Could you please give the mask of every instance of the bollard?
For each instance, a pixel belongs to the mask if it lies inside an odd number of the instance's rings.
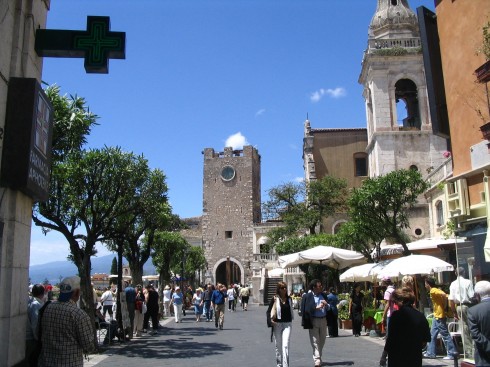
[[[452,353],[453,357],[454,367],[458,367],[458,362],[459,352],[454,352]]]

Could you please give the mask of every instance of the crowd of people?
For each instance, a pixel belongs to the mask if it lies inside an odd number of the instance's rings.
[[[476,282],[474,289],[471,282],[466,279],[464,269],[459,267],[456,271],[457,279],[450,285],[448,294],[436,286],[435,280],[429,277],[425,278],[425,287],[431,301],[433,316],[429,322],[425,315],[417,310],[418,301],[414,291],[414,277],[405,276],[398,287],[388,278],[383,278],[385,306],[383,312],[383,322],[386,328],[385,343],[379,366],[400,367],[413,367],[422,366],[422,358],[434,358],[436,354],[436,342],[439,333],[444,343],[447,354],[443,359],[453,359],[458,353],[447,327],[448,312],[452,311],[464,337],[464,352],[469,358],[473,356],[477,367],[490,365],[490,281]],[[56,301],[48,300],[47,291],[43,285],[36,284],[31,287],[27,313],[28,317],[26,332],[26,363],[31,366],[61,365],[66,366],[83,366],[83,355],[97,349],[93,331],[94,324],[99,327],[104,323],[107,330],[105,342],[109,343],[114,336],[121,337],[121,331],[112,319],[114,305],[106,302],[115,302],[114,294],[107,288],[100,297],[94,292],[96,311],[94,319],[77,306],[80,296],[80,277],[74,276],[63,279],[59,285],[59,295]],[[123,292],[130,323],[129,337],[141,337],[143,333],[158,334],[160,316],[175,317],[175,323],[181,323],[184,309],[194,308],[195,322],[215,322],[216,329],[223,330],[226,311],[235,312],[240,304],[243,311],[247,310],[250,291],[249,287],[232,284],[228,286],[219,283],[198,287],[194,292],[192,287],[165,286],[163,290],[163,309],[160,315],[158,292],[152,284],[145,286],[127,284]],[[308,332],[314,366],[321,366],[324,346],[327,338],[338,337],[338,311],[339,299],[334,288],[325,290],[320,280],[315,279],[309,283],[309,292],[302,294],[298,312],[301,316],[301,324]],[[286,283],[279,281],[276,291],[267,308],[267,323],[271,328],[271,340],[275,341],[276,366],[289,367],[289,346],[294,316],[294,302]],[[352,332],[355,337],[361,334],[363,295],[357,283],[353,288],[348,306],[353,325]]]
[[[464,352],[467,358],[474,358],[476,367],[490,366],[490,281],[477,281],[474,290],[470,281],[465,278],[465,270],[459,267],[456,271],[456,280],[451,283],[449,295],[437,286],[434,278],[428,277],[424,278],[425,288],[430,298],[433,313],[429,320],[424,313],[418,311],[418,302],[415,292],[415,278],[408,275],[402,278],[398,289],[389,277],[382,278],[382,283],[385,288],[383,296],[385,303],[383,310],[382,323],[386,333],[384,337],[385,343],[379,363],[380,367],[421,367],[423,358],[436,358],[436,339],[440,333],[445,346],[446,355],[443,359],[454,359],[459,355],[447,327],[448,308],[452,309],[456,321],[460,323],[464,342]],[[339,300],[333,287],[326,293],[320,280],[315,279],[309,283],[309,291],[302,295],[300,308],[297,312],[302,316],[301,323],[302,327],[308,330],[314,366],[322,366],[322,356],[326,338],[338,336],[338,310]],[[270,301],[267,311],[267,323],[271,330],[271,341],[275,341],[276,366],[281,367],[289,367],[289,347],[294,310],[292,296],[287,294],[287,284],[279,281],[275,295]],[[354,284],[348,304],[354,338],[360,336],[363,323],[363,293],[359,284]]]

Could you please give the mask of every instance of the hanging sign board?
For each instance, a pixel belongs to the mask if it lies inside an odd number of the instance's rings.
[[[35,49],[38,56],[43,57],[76,58],[84,58],[84,65],[87,73],[108,73],[108,59],[125,59],[125,32],[114,32],[110,31],[110,18],[103,16],[87,16],[87,31],[40,29],[36,30]]]
[[[36,201],[46,201],[49,196],[49,189],[51,161],[53,122],[53,107],[37,80],[33,78],[11,78],[9,81],[2,162],[0,178],[0,184],[25,193]]]

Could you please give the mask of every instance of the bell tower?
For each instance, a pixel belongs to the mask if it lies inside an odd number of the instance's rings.
[[[415,13],[409,7],[408,0],[378,0],[376,11],[369,26],[367,48],[364,54],[359,82],[364,86],[363,94],[366,108],[368,139],[369,174],[372,178],[399,169],[417,168],[423,175],[444,162],[443,152],[447,150],[447,143],[445,139],[433,134],[429,112],[426,82],[418,23]]]
[[[211,148],[204,149],[203,201],[202,232],[204,249],[208,267],[204,281],[214,283],[219,282],[227,284],[238,282],[243,284],[251,282],[250,273],[250,264],[253,260],[253,224],[261,222],[261,171],[260,156],[255,148],[251,146],[244,146],[242,150],[235,150],[230,147],[226,147],[223,152],[216,152]]]

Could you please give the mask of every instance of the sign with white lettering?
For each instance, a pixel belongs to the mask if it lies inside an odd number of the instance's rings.
[[[47,201],[49,194],[53,122],[53,107],[36,79],[32,78],[10,78],[9,83],[4,140],[0,181],[1,185],[23,192],[37,201]]]

